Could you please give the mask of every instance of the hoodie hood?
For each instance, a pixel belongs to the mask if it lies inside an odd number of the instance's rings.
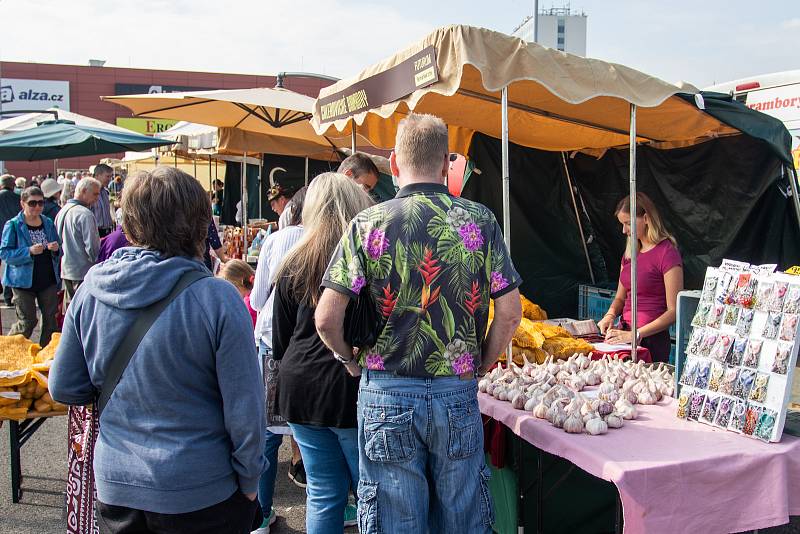
[[[141,309],[166,297],[183,274],[191,270],[208,271],[200,260],[181,256],[168,258],[163,258],[159,252],[136,247],[126,247],[116,250],[108,260],[91,268],[87,274],[84,283],[91,295],[104,304],[118,309]]]

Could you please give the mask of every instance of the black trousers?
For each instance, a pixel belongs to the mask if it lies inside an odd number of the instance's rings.
[[[237,490],[230,498],[217,504],[197,511],[180,514],[163,514],[104,504],[99,501],[96,502],[98,527],[101,534],[248,534],[259,526],[263,520],[258,500],[251,501],[243,494]]]

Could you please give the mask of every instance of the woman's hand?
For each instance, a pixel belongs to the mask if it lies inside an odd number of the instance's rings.
[[[59,250],[59,247],[58,242],[54,241],[47,244],[47,249],[51,251],[51,252],[55,252]]]
[[[610,344],[631,344],[633,339],[633,335],[631,331],[622,330],[616,329],[608,329],[606,333],[606,342]]]
[[[35,256],[36,255],[42,254],[44,250],[44,246],[41,244],[35,244],[28,248],[30,249],[29,250],[30,254]]]
[[[605,334],[609,328],[613,326],[615,320],[615,316],[609,313],[604,316],[597,324],[601,334]]]
[[[357,361],[356,357],[347,364],[344,364],[346,370],[350,376],[355,377],[359,377],[361,374],[361,368]]]

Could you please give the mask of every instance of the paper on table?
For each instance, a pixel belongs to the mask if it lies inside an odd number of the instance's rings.
[[[598,343],[594,343],[595,350],[602,352],[606,352],[610,353],[622,351],[626,350],[631,351],[631,344],[620,344]]]

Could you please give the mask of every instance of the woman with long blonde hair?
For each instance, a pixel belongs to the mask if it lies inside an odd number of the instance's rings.
[[[637,236],[631,236],[630,196],[622,199],[617,206],[615,214],[627,239],[627,245],[623,256],[617,293],[608,311],[598,324],[608,343],[631,343],[634,335],[631,331],[631,300],[630,296],[631,274],[630,252],[632,239],[637,239],[637,335],[641,345],[649,349],[653,361],[669,362],[670,346],[669,328],[675,322],[678,291],[683,290],[683,274],[682,259],[674,238],[667,231],[655,205],[645,193],[637,193],[636,200],[637,204],[636,215]],[[621,322],[615,328],[615,323],[621,315]]]
[[[316,534],[342,531],[342,520],[350,488],[358,482],[358,442],[356,408],[359,379],[350,376],[318,336],[314,321],[314,313],[321,294],[321,284],[333,252],[351,220],[360,212],[372,204],[370,197],[359,185],[345,175],[337,173],[325,173],[314,178],[308,189],[302,213],[304,235],[285,257],[275,276],[272,340],[275,360],[281,360],[277,391],[277,411],[288,421],[302,454],[307,480],[307,533]]]

